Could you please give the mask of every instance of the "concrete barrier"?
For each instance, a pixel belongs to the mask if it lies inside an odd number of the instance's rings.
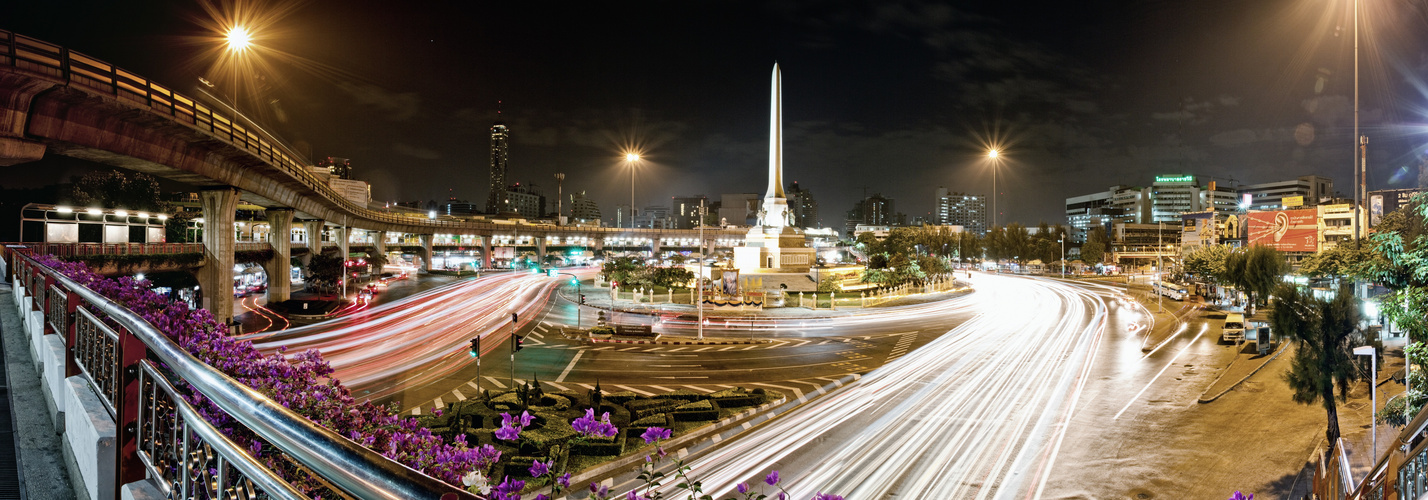
[[[47,335],[42,337],[39,349],[43,358],[41,370],[42,387],[47,397],[46,401],[51,421],[55,428],[57,433],[65,433],[65,422],[64,414],[68,409],[67,405],[68,399],[64,397],[65,393],[65,346],[59,339],[57,335]]]
[[[115,462],[117,455],[117,428],[104,406],[87,381],[79,375],[65,379],[64,391],[65,405],[72,409],[65,413],[64,445],[67,453],[73,460],[72,476],[77,475],[82,487],[90,499],[112,498],[116,492],[114,482],[116,477]]]

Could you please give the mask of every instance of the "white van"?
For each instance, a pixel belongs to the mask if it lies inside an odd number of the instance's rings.
[[[1245,319],[1242,313],[1227,313],[1222,329],[1221,341],[1230,341],[1237,342],[1244,339],[1245,325]]]

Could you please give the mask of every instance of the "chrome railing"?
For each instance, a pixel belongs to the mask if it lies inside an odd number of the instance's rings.
[[[254,459],[182,403],[165,377],[165,372],[182,381],[273,448],[284,454],[283,458],[341,494],[355,498],[396,499],[476,498],[471,494],[388,459],[293,412],[193,356],[136,313],[34,260],[23,252],[15,252],[16,271],[37,301],[45,296],[32,286],[52,281],[55,288],[79,300],[66,300],[74,321],[75,341],[66,346],[67,355],[98,392],[107,409],[114,415],[121,450],[133,450],[130,455],[121,454],[116,468],[120,485],[148,476],[166,485],[173,498],[259,498],[258,490],[276,498],[303,498]],[[143,465],[143,473],[138,475],[124,465],[130,461]],[[156,371],[150,361],[161,364],[166,372]]]
[[[161,491],[167,498],[249,499],[262,497],[285,499],[304,499],[308,498],[253,458],[236,443],[222,434],[199,415],[181,396],[153,364],[146,360],[140,362],[139,381],[138,456]]]

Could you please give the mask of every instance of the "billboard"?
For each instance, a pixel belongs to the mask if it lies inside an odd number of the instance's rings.
[[[1281,198],[1281,201],[1283,208],[1289,208],[1296,207],[1304,205],[1304,196],[1287,196]]]
[[[1317,210],[1311,209],[1289,210],[1254,212],[1248,213],[1248,245],[1260,244],[1284,252],[1317,252]]]

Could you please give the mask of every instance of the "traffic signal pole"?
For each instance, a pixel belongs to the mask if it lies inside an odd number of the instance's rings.
[[[515,353],[520,348],[516,330],[517,321],[518,317],[516,312],[512,311],[511,316],[512,320],[511,325],[511,345],[512,347],[510,356],[511,378],[510,376],[512,391],[516,387],[515,380]]]

